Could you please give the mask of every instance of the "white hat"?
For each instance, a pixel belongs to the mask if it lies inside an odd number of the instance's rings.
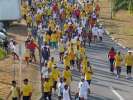
[[[133,50],[128,50],[128,54],[130,51],[132,54]]]

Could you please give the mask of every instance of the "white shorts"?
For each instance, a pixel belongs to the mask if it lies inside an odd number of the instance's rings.
[[[87,93],[83,93],[79,94],[79,97],[81,97],[85,99],[86,100],[87,100]]]

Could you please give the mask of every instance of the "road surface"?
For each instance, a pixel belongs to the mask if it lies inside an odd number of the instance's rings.
[[[109,63],[107,57],[108,52],[111,47],[113,46],[117,51],[121,51],[123,54],[126,53],[126,49],[124,49],[111,40],[109,36],[105,35],[103,39],[103,42],[90,45],[92,46],[90,48],[87,44],[86,48],[87,56],[88,56],[91,63],[93,67],[94,73],[91,86],[91,93],[88,99],[89,100],[133,100],[133,80],[129,80],[131,81],[125,79],[126,74],[126,70],[124,66],[122,68],[122,74],[120,79],[119,80],[115,80],[115,75],[111,74],[109,71]],[[72,71],[73,75],[73,83],[72,81],[71,87],[72,95],[77,92],[78,87],[78,83],[80,80],[80,73],[75,69]],[[61,70],[63,69],[63,65],[59,64],[58,63],[58,68],[59,66]],[[58,54],[57,52],[53,55],[57,58]],[[53,100],[57,100],[56,96],[53,96]]]

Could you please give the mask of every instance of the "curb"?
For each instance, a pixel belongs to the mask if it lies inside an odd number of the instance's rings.
[[[111,36],[109,31],[107,30],[105,30],[107,35],[118,45],[124,49],[129,49],[123,45],[116,40],[113,36]]]

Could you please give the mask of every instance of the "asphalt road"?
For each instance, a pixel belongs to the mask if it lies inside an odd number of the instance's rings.
[[[109,71],[109,63],[107,57],[108,52],[110,48],[110,47],[114,47],[117,51],[122,51],[120,52],[124,54],[126,53],[126,49],[124,49],[112,41],[109,37],[110,36],[105,35],[102,43],[92,44],[92,46],[91,47],[87,47],[86,49],[88,56],[90,59],[90,61],[93,66],[94,70],[94,74],[92,82],[92,93],[89,100],[133,100],[133,89],[132,91],[133,84],[133,80],[129,80],[131,81],[125,79],[126,71],[125,67],[123,64],[122,69],[122,74],[120,79],[118,80],[115,79],[115,75],[112,75]]]
[[[126,53],[126,49],[124,49],[118,45],[109,38],[109,36],[105,35],[103,39],[103,42],[94,44],[92,43],[91,47],[90,48],[87,44],[86,48],[87,56],[88,56],[94,71],[94,73],[91,86],[91,93],[88,99],[89,100],[133,100],[133,80],[126,80],[125,78],[126,74],[126,70],[124,66],[122,68],[122,74],[120,79],[118,80],[115,79],[115,75],[109,72],[109,64],[107,56],[108,52],[111,47],[114,47],[117,51],[121,51],[124,55]],[[72,95],[73,95],[77,92],[78,88],[78,83],[80,80],[80,76],[81,76],[79,72],[75,69],[72,71],[73,75],[73,83],[72,81],[71,87]],[[58,54],[57,51],[54,55],[55,59],[58,60]],[[58,67],[62,70],[63,68],[63,64],[62,66],[59,62]],[[56,96],[53,96],[53,100],[57,100]]]

